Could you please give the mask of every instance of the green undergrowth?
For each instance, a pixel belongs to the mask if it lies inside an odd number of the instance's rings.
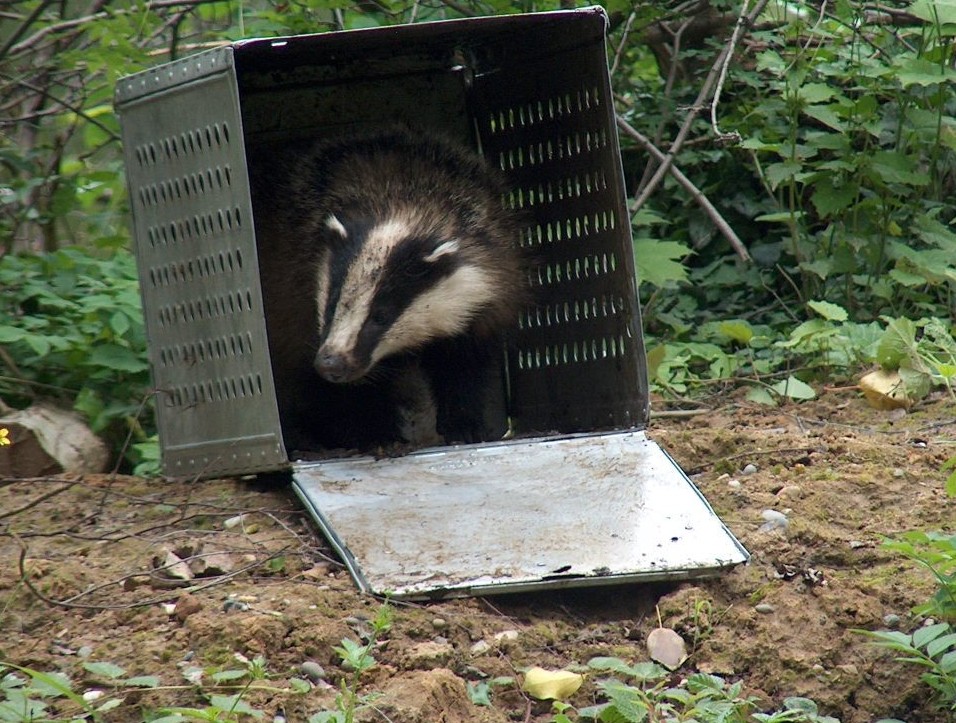
[[[921,670],[921,679],[931,691],[940,707],[956,716],[956,533],[912,530],[884,542],[884,547],[901,555],[928,571],[936,583],[936,593],[927,601],[917,606],[913,611],[922,624],[910,633],[894,630],[872,631],[858,631],[872,639],[876,645],[894,653],[896,660],[914,665]],[[956,498],[956,490],[950,478],[946,491],[951,499]]]
[[[135,444],[146,444],[153,431],[149,394],[150,382],[143,320],[136,267],[132,254],[118,248],[107,253],[75,248],[65,248],[49,254],[11,254],[0,258],[0,345],[5,350],[0,361],[0,399],[13,406],[23,407],[38,399],[50,399],[84,414],[94,432],[104,435],[117,451],[126,447],[131,463],[145,462]]]

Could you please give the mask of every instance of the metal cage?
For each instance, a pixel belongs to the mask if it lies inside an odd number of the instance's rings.
[[[641,428],[647,420],[647,383],[619,149],[605,55],[606,18],[600,7],[586,10],[464,20],[285,38],[243,41],[131,76],[117,86],[143,291],[165,467],[170,474],[207,476],[274,469],[286,465],[264,322],[245,152],[258,144],[299,141],[402,121],[441,130],[474,145],[511,180],[507,201],[528,220],[521,237],[537,261],[530,274],[538,303],[523,314],[511,336],[508,407],[519,434]]]
[[[167,475],[204,477],[292,468],[295,490],[363,589],[409,597],[430,597],[710,575],[749,557],[672,459],[642,432],[648,418],[648,386],[621,162],[606,57],[606,16],[600,7],[238,42],[122,79],[115,93],[121,120],[163,459]],[[345,458],[309,463],[288,459],[271,362],[262,299],[283,291],[261,276],[255,229],[248,165],[259,150],[397,123],[439,131],[472,145],[505,174],[511,185],[503,201],[525,218],[520,243],[529,249],[535,300],[509,333],[506,404],[519,440],[426,450],[397,459]]]

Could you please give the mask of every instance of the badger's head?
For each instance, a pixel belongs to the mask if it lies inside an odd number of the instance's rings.
[[[493,303],[498,292],[494,269],[477,255],[472,241],[457,232],[449,219],[434,219],[429,223],[412,213],[391,214],[387,220],[372,222],[365,218],[339,213],[327,216],[324,230],[329,242],[317,268],[317,305],[320,346],[313,362],[318,373],[329,382],[344,383],[360,380],[382,359],[404,352],[414,351],[436,339],[452,337],[465,332],[476,316]]]

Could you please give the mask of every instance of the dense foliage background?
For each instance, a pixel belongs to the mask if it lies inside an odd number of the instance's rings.
[[[652,383],[663,399],[681,401],[733,385],[747,385],[751,399],[768,404],[813,396],[820,383],[841,383],[879,364],[896,395],[910,403],[939,386],[951,394],[956,365],[953,323],[956,274],[956,46],[956,5],[951,0],[869,3],[859,0],[695,0],[660,2],[609,0],[609,63],[621,129]],[[112,92],[118,78],[221,43],[249,37],[305,33],[480,15],[539,11],[577,6],[563,0],[0,0],[0,402],[22,408],[38,397],[51,397],[82,412],[135,472],[155,471],[156,453],[142,317],[127,220],[128,207]],[[924,680],[950,710],[956,707],[956,634],[953,630],[956,537],[915,530],[893,543],[897,551],[928,567],[939,584],[938,595],[919,612],[946,621],[907,633],[874,634],[878,642],[926,669]],[[765,720],[833,720],[788,712]],[[956,473],[946,489],[956,496]]]
[[[899,372],[898,383],[913,398],[956,375],[951,331],[956,252],[952,198],[956,167],[956,72],[953,68],[956,10],[947,2],[777,2],[695,1],[661,3],[610,1],[609,61],[621,124],[652,379],[657,389],[673,399],[712,388],[714,379],[747,383],[757,401],[812,396],[814,381],[850,376],[877,362]],[[85,412],[98,431],[144,443],[152,433],[143,409],[149,386],[135,273],[129,250],[126,195],[112,91],[120,76],[221,43],[242,38],[570,7],[575,3],[513,0],[249,0],[245,2],[202,0],[25,0],[0,4],[0,398],[17,407],[51,394]]]

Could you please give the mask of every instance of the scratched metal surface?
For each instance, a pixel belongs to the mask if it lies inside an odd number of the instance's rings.
[[[392,459],[359,458],[295,464],[294,488],[345,561],[360,589],[406,598],[426,598],[707,576],[746,561],[748,554],[673,460],[643,433],[636,431],[435,450]]]

